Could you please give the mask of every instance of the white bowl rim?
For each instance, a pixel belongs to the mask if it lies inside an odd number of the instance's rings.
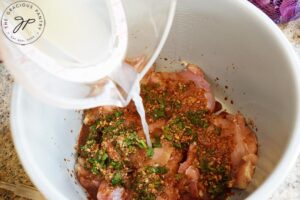
[[[289,141],[285,151],[282,156],[277,165],[271,173],[261,185],[252,193],[246,198],[253,200],[260,199],[268,199],[273,192],[277,189],[287,176],[291,169],[295,164],[298,157],[300,153],[300,144],[299,146],[300,138],[300,108],[299,104],[300,98],[300,67],[299,57],[294,50],[291,44],[283,33],[275,23],[264,13],[256,7],[251,3],[247,1],[236,1],[236,3],[239,2],[239,6],[246,6],[248,12],[252,11],[255,17],[261,20],[261,22],[265,24],[265,26],[271,30],[273,34],[273,36],[277,38],[277,41],[289,59],[291,71],[293,72],[295,87],[296,94],[295,94],[297,101],[295,110],[296,110],[295,122],[291,137]]]
[[[67,200],[68,198],[64,195],[56,190],[41,171],[35,164],[34,166],[32,159],[32,155],[28,152],[26,147],[22,144],[22,140],[23,130],[19,128],[17,124],[18,120],[17,110],[19,109],[20,103],[20,97],[24,89],[20,86],[18,84],[14,84],[12,93],[10,115],[10,123],[12,136],[15,147],[19,158],[25,170],[33,183],[43,195],[45,197],[48,199],[54,199]]]
[[[61,199],[59,200],[69,199],[65,195],[57,191],[38,168],[35,167],[32,163],[30,154],[22,144],[22,140],[20,139],[20,135],[23,135],[17,124],[17,112],[22,89],[19,85],[14,85],[12,94],[10,116],[10,121],[13,140],[21,162],[24,168],[29,175],[32,181],[43,194],[46,197],[50,199]],[[251,194],[246,199],[267,199],[279,186],[284,180],[295,163],[300,152],[300,145],[298,145],[300,141],[300,107],[298,101],[296,107],[295,125],[288,145],[278,164],[268,178]],[[298,67],[300,63],[297,55],[290,43],[275,23],[267,16],[263,12],[247,1],[233,1],[236,5],[241,7],[241,8],[255,17],[269,29],[277,40],[289,60],[291,69],[293,73],[295,84],[296,97],[299,102],[300,100],[300,68]]]

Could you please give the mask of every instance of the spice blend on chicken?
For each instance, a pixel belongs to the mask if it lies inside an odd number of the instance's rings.
[[[190,64],[182,72],[149,72],[141,82],[141,95],[146,113],[152,144],[151,149],[147,146],[140,118],[132,101],[126,108],[103,106],[84,111],[84,122],[78,144],[78,156],[76,171],[79,182],[87,191],[91,199],[138,199],[143,200],[166,199],[224,199],[232,194],[231,188],[245,189],[252,179],[257,159],[257,139],[254,133],[247,125],[243,116],[239,113],[235,115],[224,112],[217,112],[219,108],[216,103],[209,84],[204,78],[204,74],[198,66]]]

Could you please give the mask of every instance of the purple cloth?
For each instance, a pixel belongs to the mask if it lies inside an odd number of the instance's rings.
[[[267,14],[274,22],[279,23],[286,23],[292,20],[294,20],[300,17],[300,2],[297,0],[248,0],[251,2]]]

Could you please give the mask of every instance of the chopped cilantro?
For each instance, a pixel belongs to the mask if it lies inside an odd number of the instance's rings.
[[[165,126],[164,128],[163,126],[163,131],[164,137],[166,140],[171,141],[173,140],[173,137],[171,133],[170,134],[170,130],[169,126]]]
[[[182,144],[179,142],[173,142],[173,146],[180,149],[182,148]]]
[[[138,200],[155,200],[156,198],[156,196],[152,193],[144,191],[140,191],[138,196]]]
[[[155,83],[151,86],[154,88],[159,88],[160,86],[160,84],[159,83]]]
[[[116,122],[116,126],[118,126],[124,123],[125,120],[123,119],[121,119]]]
[[[175,106],[176,109],[182,108],[181,107],[182,104],[181,103],[176,101]]]
[[[201,172],[205,172],[209,171],[209,169],[208,165],[209,167],[207,159],[204,158],[200,160],[200,166]]]
[[[91,169],[92,174],[98,175],[100,172],[100,171],[97,167],[96,165],[93,165]]]
[[[131,146],[137,146],[142,149],[146,149],[147,148],[147,144],[146,144],[145,140],[141,139],[139,139],[136,132],[131,132],[133,133],[129,134],[129,136],[125,138],[124,142],[126,146],[131,147],[129,146],[133,147]]]
[[[96,153],[96,158],[97,160],[100,164],[100,166],[105,167],[106,166],[106,162],[108,158],[108,154],[106,152],[102,152],[100,151],[97,155]]]
[[[209,126],[208,122],[204,119],[203,119],[205,114],[208,112],[205,110],[200,110],[198,111],[190,111],[186,113],[186,116],[190,122],[194,125],[198,127],[205,128],[207,128]]]
[[[223,165],[219,165],[221,166],[216,167],[216,172],[221,173],[219,174],[224,174],[226,171],[225,167]]]
[[[209,148],[208,148],[205,150],[207,155],[211,156],[215,155],[215,149]]]
[[[163,132],[164,134],[168,134],[170,130],[169,126],[165,126],[164,128],[163,126]]]
[[[91,167],[91,171],[92,173],[97,175],[98,174],[99,174],[101,168],[105,168],[107,167],[108,155],[106,152],[100,151],[98,150],[95,154],[95,156],[91,157],[90,156],[87,160]]]
[[[130,137],[126,137],[124,141],[124,144],[127,146],[133,146],[135,141],[133,137],[129,136]]]
[[[227,174],[222,174],[221,177],[222,178],[213,184],[208,188],[208,192],[213,199],[217,197],[221,197],[219,198],[223,199],[222,196],[223,196],[228,184],[228,181],[229,179]]]
[[[92,133],[97,132],[97,123],[94,124],[89,127],[90,132]]]
[[[122,163],[115,161],[112,160],[110,163],[110,165],[111,165],[113,169],[118,170],[122,169]]]
[[[114,131],[116,128],[117,127],[111,125],[106,127],[102,130],[104,132],[102,133],[108,134]]]
[[[140,87],[142,92],[149,92],[150,90],[149,86],[145,84],[141,84]]]
[[[173,140],[173,136],[170,134],[165,134],[164,136],[168,141],[172,141]]]
[[[152,116],[154,120],[161,119],[161,118],[165,118],[166,117],[165,110],[164,108],[155,108],[152,113]]]
[[[80,146],[81,153],[85,156],[86,156],[90,153],[92,148],[96,143],[97,142],[93,139],[89,140],[88,140],[85,145]]]
[[[107,116],[105,117],[106,121],[110,121],[109,122],[114,120],[115,119],[115,115],[111,114],[107,114],[109,115],[105,115]]]
[[[161,109],[164,109],[166,105],[166,102],[164,98],[158,98],[157,100],[159,104]]]
[[[180,117],[177,117],[174,121],[174,122],[180,130],[183,130],[185,128],[185,124],[184,123]]]
[[[115,117],[119,117],[123,115],[122,111],[119,110],[114,113]]]
[[[188,128],[189,129],[186,129],[185,133],[188,135],[193,135],[193,131],[192,130]]]
[[[145,140],[136,139],[137,143],[138,146],[142,149],[143,149],[147,148],[147,144],[146,144]]]
[[[176,181],[178,181],[183,178],[183,174],[181,174],[177,173],[175,176]]]
[[[147,166],[146,169],[147,172],[149,173],[162,174],[166,174],[168,170],[167,169],[166,167],[156,166],[158,167],[151,166]]]
[[[145,98],[147,102],[150,102],[148,103],[153,104],[155,102],[151,95],[150,94],[146,94]]]
[[[85,170],[88,170],[88,166],[86,162],[85,162],[83,166]]]
[[[97,140],[98,136],[98,127],[97,129],[98,123],[96,123],[91,126],[89,128],[88,140]]]
[[[215,170],[210,164],[206,158],[204,158],[200,160],[200,168],[201,172],[206,173],[206,172],[210,172]]]
[[[202,125],[200,125],[204,128],[208,128],[209,127],[209,123],[207,121],[203,121]]]
[[[174,109],[180,109],[181,108],[181,104],[180,101],[176,100],[171,100],[170,105],[171,103],[171,108]]]
[[[113,176],[112,180],[111,181],[112,185],[114,186],[119,185],[123,185],[123,182],[122,177],[120,172],[116,172]]]
[[[162,184],[161,180],[157,180],[153,182],[154,188],[160,190],[158,189],[162,189]]]
[[[152,148],[148,148],[146,154],[148,157],[152,157],[154,153],[154,149]]]
[[[100,164],[102,165],[106,165],[104,164],[105,162],[108,158],[108,154],[105,152],[100,152],[98,155],[98,159],[100,160]]]

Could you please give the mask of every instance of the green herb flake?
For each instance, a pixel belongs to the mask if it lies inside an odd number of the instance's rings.
[[[97,132],[97,123],[94,124],[89,127],[90,132],[92,133]]]
[[[125,146],[129,147],[132,146],[133,146],[134,142],[133,144],[134,141],[130,138],[125,138],[124,141]]]
[[[89,140],[85,143],[85,145],[80,146],[81,154],[82,152],[84,156],[86,156],[91,152],[92,148],[96,143],[97,142],[93,139]]]
[[[227,175],[225,174],[223,174],[220,180],[216,182],[216,183],[212,185],[208,188],[208,192],[213,200],[214,199],[217,197],[219,197],[223,199],[225,199],[221,197],[223,196],[228,184],[228,180],[229,180]]]
[[[114,113],[115,117],[119,117],[123,115],[123,112],[119,110]]]
[[[88,164],[85,162],[83,166],[85,170],[88,170]]]
[[[173,140],[173,136],[170,134],[165,134],[164,136],[166,140],[171,141]]]
[[[155,108],[152,113],[152,116],[154,120],[159,120],[157,119],[165,118],[166,117],[165,110],[166,109],[159,107],[161,108]]]
[[[100,171],[97,167],[96,165],[93,165],[91,169],[92,174],[98,175],[100,172]]]
[[[215,170],[216,169],[212,167],[206,158],[204,158],[200,160],[200,168],[201,172],[205,173],[210,172],[214,172]]]
[[[114,120],[115,119],[115,115],[113,114],[109,114],[105,116],[106,121],[109,121],[110,122]]]
[[[190,122],[194,125],[198,127],[205,128],[206,128],[210,125],[209,124],[205,119],[203,119],[204,117],[207,112],[206,110],[202,110],[198,111],[190,111],[186,113],[186,116]]]
[[[116,126],[118,126],[124,123],[126,121],[123,119],[121,119],[116,122]]]
[[[165,126],[164,128],[163,126],[163,131],[164,137],[166,140],[171,141],[173,140],[173,137],[171,133],[170,132],[170,127],[169,126]]]
[[[216,135],[220,136],[222,129],[220,127],[216,127],[215,130]]]
[[[102,162],[106,161],[107,157],[108,159],[108,154],[107,153],[103,153],[101,156],[101,160]]]
[[[119,185],[123,185],[123,182],[122,177],[120,172],[116,172],[113,176],[112,180],[111,181],[112,185],[115,186]]]
[[[160,86],[160,84],[159,83],[155,83],[151,86],[153,86],[153,88],[159,88]]]
[[[174,109],[180,109],[182,105],[180,102],[181,101],[175,100],[171,100],[171,104],[170,102],[171,106],[171,108]]]
[[[215,154],[215,150],[210,148],[209,148],[207,149],[206,150],[206,154],[208,154],[210,156],[214,156]]]
[[[183,130],[185,127],[185,125],[181,118],[176,118],[174,121],[174,122],[180,130]]]
[[[144,191],[141,191],[141,193],[140,191],[137,199],[140,200],[155,200],[156,198],[156,196],[152,193]]]
[[[179,142],[173,142],[173,146],[176,148],[181,149],[182,147],[181,143]]]
[[[209,171],[208,168],[208,163],[207,159],[204,158],[200,160],[200,168],[202,172],[205,172]]]
[[[209,127],[209,123],[206,121],[202,121],[202,124],[200,125],[201,127],[206,129],[207,128]]]
[[[154,149],[152,148],[148,148],[146,153],[147,157],[152,157],[154,153]]]
[[[165,106],[166,106],[166,102],[164,98],[158,98],[157,100],[160,106],[160,108],[164,110]]]
[[[176,101],[175,106],[176,109],[182,108],[181,107],[182,104],[181,103]]]
[[[125,138],[124,143],[127,147],[130,147],[137,146],[142,149],[146,149],[147,147],[146,141],[143,139],[139,139],[136,132],[132,132],[129,136]]]
[[[88,140],[96,140],[98,136],[98,127],[97,129],[98,123],[96,123],[91,126],[89,128]]]
[[[113,132],[116,128],[115,126],[109,126],[105,127],[102,131],[104,132],[102,133],[107,133],[108,134]]]
[[[185,132],[187,136],[188,135],[190,135],[188,136],[193,135],[193,131],[192,130],[188,128],[188,130],[187,128]]]
[[[161,180],[157,180],[153,182],[154,188],[158,190],[161,190],[162,188],[162,184]]]
[[[175,176],[175,180],[178,181],[182,179],[183,178],[183,174],[176,174]]]
[[[163,132],[164,134],[168,134],[170,131],[170,130],[169,126],[165,126],[164,128],[163,126]]]
[[[154,104],[155,102],[155,101],[150,94],[146,94],[145,98],[147,102],[151,103],[149,104]]]
[[[105,152],[99,151],[101,152],[97,152],[96,157],[96,162],[98,162],[102,168],[103,168],[107,167],[107,163],[108,159],[109,158],[107,153]]]
[[[108,154],[104,152],[98,150],[95,154],[95,156],[91,157],[88,158],[87,161],[90,167],[91,172],[94,174],[98,175],[100,171],[101,168],[107,168]]]
[[[152,166],[148,166],[147,168],[146,166],[146,171],[149,173],[162,174],[166,174],[168,171],[166,167],[158,166],[156,167]]]
[[[143,140],[137,139],[137,145],[142,149],[146,149],[147,148],[147,144],[146,144],[145,140]]]
[[[110,165],[113,169],[118,170],[122,169],[122,163],[115,161],[112,160],[110,163]]]

